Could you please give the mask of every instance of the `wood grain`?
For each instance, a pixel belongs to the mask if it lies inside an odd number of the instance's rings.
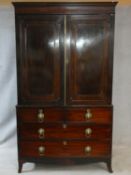
[[[112,172],[111,164],[112,146],[113,106],[112,108],[112,82],[114,33],[114,22],[116,2],[75,2],[45,3],[39,2],[17,3],[13,3],[15,7],[16,25],[17,66],[18,92],[17,119],[19,172],[21,173],[23,162],[44,162],[45,158],[62,158],[70,162],[72,158],[86,158],[90,161],[92,160],[99,161],[104,160],[107,164],[108,170]],[[40,150],[44,152],[40,155]]]
[[[110,152],[110,147],[109,149],[108,143],[105,142],[101,143],[97,142],[79,141],[80,142],[74,141],[74,142],[69,141],[65,147],[63,144],[63,142],[55,142],[51,141],[53,142],[24,142],[20,143],[21,148],[20,153],[21,156],[24,157],[38,157],[36,158],[45,157],[102,157],[109,156]],[[41,146],[45,147],[45,154],[42,156],[39,155],[38,148]],[[90,154],[85,153],[85,147],[87,146],[91,146],[92,150]]]

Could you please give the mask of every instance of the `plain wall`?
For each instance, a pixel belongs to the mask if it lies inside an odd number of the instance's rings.
[[[115,33],[115,37],[114,58],[114,71],[113,90],[113,94],[114,114],[114,142],[117,143],[125,143],[130,142],[131,144],[131,6],[118,6],[116,9],[116,18]]]

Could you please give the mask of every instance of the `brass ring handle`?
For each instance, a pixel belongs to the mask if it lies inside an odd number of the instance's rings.
[[[88,120],[92,118],[93,116],[90,109],[87,109],[87,111],[85,115],[85,119]]]
[[[90,136],[92,133],[92,129],[91,128],[87,128],[86,130],[85,128],[85,134],[86,136]]]
[[[63,145],[66,146],[68,144],[67,141],[63,141]]]
[[[45,130],[42,128],[41,127],[38,131],[39,137],[41,139],[45,138],[44,137]]]
[[[67,128],[67,124],[63,124],[62,126],[64,130],[65,129]]]
[[[87,154],[91,153],[92,149],[91,146],[86,146],[85,149],[85,153]]]
[[[44,120],[44,116],[43,109],[39,109],[37,117],[38,117],[38,120],[41,124]]]
[[[40,156],[44,156],[45,152],[45,147],[41,146],[39,147],[38,148],[38,152]]]

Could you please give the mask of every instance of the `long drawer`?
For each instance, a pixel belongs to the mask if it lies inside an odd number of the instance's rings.
[[[87,124],[82,125],[64,124],[54,124],[50,125],[40,124],[23,124],[25,125],[21,125],[20,130],[21,139],[24,140],[26,140],[31,139],[29,140],[38,139],[44,140],[42,139],[88,139],[105,140],[109,140],[111,137],[111,128],[110,126],[100,125],[91,125]]]
[[[35,142],[29,142],[25,141],[20,143],[20,147],[21,147],[20,151],[20,155],[24,157],[33,157],[37,158],[42,157],[102,157],[109,156],[110,154],[110,148],[109,143],[105,142],[100,142],[102,143],[97,142],[79,141],[81,142],[75,141],[61,141],[53,142],[55,141]]]
[[[112,108],[107,107],[103,107],[85,108],[78,107],[78,108],[71,107],[73,108],[57,108],[47,107],[43,108],[33,107],[18,107],[17,110],[17,117],[23,122],[36,122],[34,123],[55,122],[65,121],[76,122],[85,122],[101,124],[111,124],[112,120]]]

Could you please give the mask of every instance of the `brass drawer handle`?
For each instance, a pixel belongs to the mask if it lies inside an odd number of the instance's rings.
[[[64,130],[65,129],[67,128],[67,124],[63,124],[62,126]]]
[[[63,145],[66,146],[68,144],[67,141],[63,141]]]
[[[86,136],[90,136],[92,133],[92,129],[91,128],[87,128],[86,130],[85,128],[85,134]]]
[[[41,124],[44,120],[44,114],[42,109],[39,109],[37,117],[38,117],[38,120]]]
[[[92,149],[91,146],[86,146],[85,149],[85,153],[87,154],[91,153]]]
[[[43,139],[44,138],[45,130],[42,128],[41,127],[38,131],[39,137],[41,139]]]
[[[93,116],[90,109],[87,109],[87,111],[85,115],[85,119],[88,120],[92,118]]]
[[[38,152],[40,156],[44,156],[45,152],[45,147],[41,146],[39,147],[38,148]]]

